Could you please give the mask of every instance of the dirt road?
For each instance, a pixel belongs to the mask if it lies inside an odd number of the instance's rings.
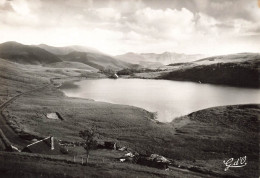
[[[2,113],[5,108],[15,100],[19,97],[25,94],[26,94],[43,89],[47,87],[52,84],[48,84],[41,87],[31,90],[21,93],[15,96],[3,103],[0,107],[0,128],[3,132],[8,140],[15,146],[20,149],[29,144],[29,142],[28,141],[23,139],[17,134],[15,132],[8,124],[5,117],[4,117],[3,113]]]

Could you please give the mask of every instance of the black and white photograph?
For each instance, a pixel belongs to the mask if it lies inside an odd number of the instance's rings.
[[[170,178],[259,178],[260,174],[260,17],[260,0],[0,0],[0,178]]]

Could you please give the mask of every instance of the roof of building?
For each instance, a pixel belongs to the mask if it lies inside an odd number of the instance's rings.
[[[45,154],[60,154],[60,147],[57,141],[53,138],[53,148],[55,149],[52,149],[52,143],[51,138],[53,137],[47,137],[44,139],[40,140],[28,145],[24,148],[23,148],[22,152],[38,153]]]

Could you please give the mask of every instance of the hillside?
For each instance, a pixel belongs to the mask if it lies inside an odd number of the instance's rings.
[[[146,62],[147,59],[141,55],[136,53],[131,52],[121,55],[116,56],[114,57],[120,60],[134,64],[138,64],[142,62]]]
[[[97,71],[97,69],[85,64],[78,62],[62,61],[63,62],[58,62],[50,64],[43,65],[46,67],[54,68],[58,68],[73,69],[78,70],[76,69],[88,70],[93,71]]]
[[[136,65],[125,62],[116,59],[110,56],[101,53],[95,50],[90,49],[80,46],[56,47],[49,46],[45,45],[39,45],[40,47],[35,46],[31,45],[25,45],[15,42],[7,42],[0,44],[0,58],[21,64],[44,65],[48,67],[55,68],[68,68],[81,69],[92,70],[94,71],[108,69],[119,70],[125,68],[131,68]],[[80,52],[74,50],[89,51],[93,52]],[[65,55],[59,55],[61,54],[67,54]]]
[[[75,52],[72,52],[67,55],[62,56],[62,59],[66,61],[77,62],[83,63],[97,69],[109,69],[118,70],[124,68],[131,68],[133,65],[126,62],[121,61],[107,55],[95,53],[91,53],[79,52],[73,51]]]
[[[206,64],[223,63],[232,63],[230,62],[236,63],[247,62],[258,60],[260,59],[260,54],[258,53],[239,53],[235,54],[223,55],[209,57],[205,58],[195,61],[194,62],[194,63],[199,64],[203,64],[208,65]]]
[[[202,58],[204,55],[197,54],[193,55],[191,55],[180,53],[165,52],[160,54],[152,53],[134,53],[130,52],[125,54],[116,56],[116,58],[129,63],[138,64],[146,62],[150,62],[159,63],[166,65],[173,63],[188,62],[194,61]]]
[[[199,60],[192,63],[180,65],[176,67],[173,66],[173,69],[163,73],[159,78],[172,80],[189,81],[199,82],[204,83],[221,84],[234,86],[247,87],[260,87],[259,78],[259,74],[260,54],[256,53],[240,53],[242,54],[237,54],[211,57]]]
[[[193,161],[186,161],[187,165],[191,164],[195,167],[202,169],[208,167],[207,169],[217,172],[225,174],[223,161],[232,158],[236,159],[240,157],[247,156],[247,166],[242,168],[230,168],[226,173],[239,177],[258,177],[259,153],[259,136],[260,118],[258,117],[260,113],[260,105],[251,105],[239,105],[215,107],[194,112],[186,116],[181,117],[172,121],[172,125],[177,126],[182,124],[181,128],[176,128],[175,141],[171,144],[175,144],[175,151],[178,152],[177,150],[185,152],[185,156],[189,155],[195,158]]]
[[[167,157],[174,160],[173,165],[177,170],[180,166],[189,178],[190,174],[188,170],[212,176],[222,176],[253,177],[257,169],[258,138],[257,140],[259,105],[250,105],[228,106],[212,108],[192,113],[192,114],[177,119],[170,123],[160,123],[153,120],[153,114],[137,107],[99,102],[83,99],[66,97],[53,85],[47,85],[50,78],[57,77],[67,79],[70,77],[71,72],[62,72],[36,65],[26,66],[1,59],[0,66],[2,72],[0,74],[0,81],[3,87],[0,88],[0,97],[2,103],[13,96],[21,94],[3,109],[3,115],[7,120],[7,124],[0,124],[0,129],[10,126],[16,135],[11,137],[10,141],[20,149],[19,143],[15,138],[26,138],[30,140],[35,137],[41,137],[51,135],[58,139],[70,141],[79,141],[78,132],[94,125],[98,126],[99,141],[111,140],[115,141],[120,145],[125,146],[133,150],[143,154],[147,154],[156,153]],[[50,164],[59,169],[63,169],[71,164],[60,165],[59,162],[65,161],[57,161],[53,158],[43,159],[44,156],[28,158],[25,161],[23,156],[19,154],[14,155],[1,152],[10,161],[5,161],[0,167],[8,175],[20,175],[23,173],[17,172],[10,172],[10,166],[20,165],[11,159],[19,160],[25,164],[21,164],[22,169],[27,171],[26,175],[34,177],[42,173],[55,177],[52,166],[46,166]],[[94,171],[96,166],[100,164],[110,170],[112,169],[120,174],[125,171],[129,173],[133,172],[137,175],[142,173],[146,176],[153,176],[153,172],[159,172],[155,170],[136,165],[120,163],[115,159],[121,156],[114,153],[97,151],[93,157],[93,167],[89,166],[86,169]],[[232,169],[228,172],[223,171],[223,160],[232,157],[242,156],[247,155],[251,164],[244,169]],[[51,120],[46,117],[46,114],[51,112],[58,112],[64,120]],[[173,170],[166,172],[166,176],[176,177],[183,175]],[[81,169],[73,163],[71,171]],[[44,171],[39,173],[39,167],[44,166]],[[90,78],[92,74],[86,72],[86,77]],[[73,173],[67,173],[73,177],[78,177]],[[39,164],[38,160],[41,160],[47,163]],[[96,163],[96,159],[100,159],[100,163]],[[36,170],[33,173],[27,170]],[[107,155],[111,155],[107,160]],[[72,156],[68,157],[72,161]],[[101,160],[105,158],[105,162]],[[106,174],[102,172],[100,175]]]
[[[28,45],[24,45],[16,42],[6,42],[1,44],[0,45],[0,57],[6,59],[7,59],[13,62],[24,64],[31,64],[35,65],[40,64],[45,64],[57,62],[61,62],[61,59],[45,50],[38,47]]]
[[[206,178],[211,178],[215,176],[206,175],[206,174],[189,171],[186,170],[176,169],[173,171],[167,171],[145,166],[141,166],[137,164],[126,163],[122,163],[118,162],[118,159],[123,153],[120,151],[100,149],[98,150],[92,150],[90,154],[89,164],[87,166],[81,164],[81,156],[85,158],[85,156],[81,154],[77,156],[76,162],[73,161],[73,155],[59,155],[53,156],[36,154],[24,153],[20,153],[0,152],[1,159],[0,160],[0,166],[1,178],[21,177],[32,178],[40,177],[57,178],[63,178],[96,177],[103,177],[116,178],[120,177],[129,178],[136,177],[145,178],[149,177],[158,178],[164,177],[165,178],[177,177],[186,178],[201,178],[202,176]]]
[[[97,50],[92,48],[76,45],[70,46],[58,47],[50,46],[45,44],[41,44],[36,46],[39,47],[53,54],[58,55],[66,55],[74,51],[83,52],[102,53]]]
[[[78,78],[82,76],[86,76],[97,77],[102,76],[102,74],[96,73],[96,69],[90,67],[84,64],[80,63],[61,62],[48,64],[44,65],[45,66],[39,65],[25,65],[17,63],[12,62],[8,60],[0,59],[0,104],[1,104],[10,97],[21,93],[28,90],[33,89],[46,84],[50,82],[50,78],[74,78],[74,76],[79,76]],[[74,65],[78,66],[79,64],[83,69],[67,68],[62,68],[66,65],[72,66]]]

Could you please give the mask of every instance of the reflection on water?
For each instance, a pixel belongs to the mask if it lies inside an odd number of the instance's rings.
[[[208,84],[201,84],[190,82],[186,82],[162,80],[131,79],[130,79],[95,79],[91,80],[87,80],[76,82],[79,88],[63,89],[61,90],[68,96],[86,98],[113,103],[137,106],[152,112],[158,112],[158,120],[164,122],[170,122],[173,118],[191,113],[191,112],[210,107],[225,105],[236,104],[259,103],[260,99],[260,93],[257,89],[253,89],[221,86]]]

